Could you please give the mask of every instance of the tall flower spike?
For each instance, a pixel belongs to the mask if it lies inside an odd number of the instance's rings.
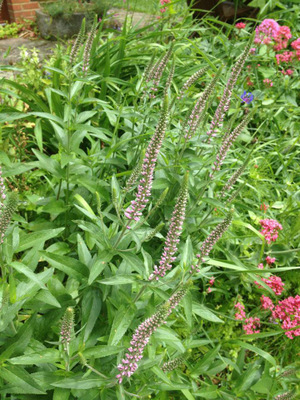
[[[135,184],[141,172],[143,163],[144,156],[144,152],[143,151],[140,159],[138,163],[134,168],[130,176],[125,185],[124,190],[126,192],[130,191]]]
[[[221,147],[218,154],[217,153],[216,160],[212,168],[213,171],[210,175],[211,179],[213,177],[213,173],[215,171],[219,171],[227,154],[227,153],[234,142],[241,133],[248,123],[251,117],[251,114],[247,114],[243,119],[239,125],[233,130],[231,134],[228,135],[222,143]]]
[[[164,90],[164,97],[167,96],[169,90],[171,86],[175,70],[175,60],[173,57],[172,63],[169,74]]]
[[[249,41],[245,48],[243,52],[234,65],[220,101],[216,111],[210,125],[210,127],[207,133],[208,138],[208,142],[210,142],[211,138],[217,135],[218,130],[222,127],[225,114],[229,108],[233,89],[235,85],[246,60],[249,54],[251,46],[252,41]]]
[[[286,392],[282,394],[278,395],[274,397],[274,400],[290,400],[296,398],[294,397],[295,395],[295,391],[288,391],[290,392]]]
[[[149,71],[146,78],[146,82],[148,83],[153,80],[153,85],[152,89],[153,91],[157,91],[157,86],[158,86],[164,70],[171,56],[173,50],[174,42],[172,42],[170,47],[168,51],[165,55],[158,59],[158,60]],[[156,95],[152,95],[153,98]]]
[[[165,372],[169,372],[174,370],[179,367],[184,363],[185,357],[182,355],[170,361],[164,363],[162,367],[162,370]]]
[[[86,22],[85,18],[83,18],[81,26],[80,31],[72,47],[70,55],[70,62],[72,65],[77,56],[79,49],[81,46],[82,45],[85,33],[85,22]]]
[[[155,132],[147,148],[143,162],[141,175],[143,175],[139,183],[137,195],[135,200],[131,201],[131,205],[127,209],[125,212],[125,215],[128,219],[137,221],[139,220],[143,210],[146,206],[149,200],[153,183],[154,173],[155,168],[158,156],[165,134],[167,126],[169,112],[167,99],[165,99],[160,119]]]
[[[196,272],[200,272],[200,264],[205,261],[204,257],[209,255],[209,254],[214,246],[217,242],[222,236],[228,228],[230,225],[232,221],[232,212],[230,212],[222,222],[218,224],[216,228],[213,231],[205,240],[202,244],[202,245],[200,249],[200,253],[195,256],[199,259],[197,266],[195,268],[193,265],[192,270],[196,269]]]
[[[149,280],[152,280],[154,277],[157,281],[161,277],[165,276],[166,272],[172,268],[172,264],[176,259],[175,254],[177,251],[178,244],[180,240],[180,236],[182,231],[182,226],[185,218],[185,214],[188,195],[188,173],[186,173],[183,182],[178,198],[173,211],[169,228],[165,242],[165,244],[158,268],[155,264],[153,273],[149,276]]]
[[[216,83],[219,78],[220,73],[222,69],[221,67],[218,72],[199,98],[196,103],[183,126],[185,132],[185,136],[184,136],[186,140],[190,140],[196,132],[202,120],[205,113],[206,103],[212,93]]]
[[[60,340],[64,347],[64,351],[68,351],[68,346],[70,341],[74,323],[74,310],[72,307],[68,307],[66,310],[62,320],[61,327],[60,336]]]
[[[249,162],[252,151],[251,151],[249,155],[243,164],[230,178],[224,186],[221,191],[219,196],[221,197],[225,197],[231,189],[235,183],[237,181],[244,171]]]
[[[18,197],[16,192],[12,192],[8,197],[8,201],[7,203],[2,210],[0,217],[0,243],[3,243],[3,238],[11,220],[11,218],[15,211],[17,207],[18,203]]]
[[[90,54],[93,41],[95,37],[97,25],[97,23],[96,18],[88,35],[85,46],[84,50],[83,59],[83,72],[86,73],[88,69],[90,61]]]
[[[167,317],[171,314],[172,310],[176,307],[187,292],[187,288],[182,288],[173,294],[165,304],[152,316],[144,321],[135,331],[126,354],[122,361],[118,366],[119,373],[116,377],[121,384],[124,378],[125,377],[129,377],[135,372],[138,367],[138,362],[142,359],[144,350],[152,335],[160,326],[166,322]]]
[[[6,197],[5,191],[6,192],[5,186],[4,184],[4,180],[2,176],[2,169],[0,165],[0,214],[1,216],[1,212],[4,206],[4,201]]]
[[[177,98],[179,100],[183,98],[184,94],[200,77],[208,70],[208,66],[207,66],[205,67],[204,67],[195,72],[184,84]]]

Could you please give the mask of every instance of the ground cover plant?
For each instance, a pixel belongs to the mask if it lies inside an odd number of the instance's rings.
[[[55,55],[37,74],[38,80],[3,80],[1,91],[1,197],[1,250],[0,393],[4,399],[127,399],[131,398],[180,399],[275,399],[296,398],[299,394],[299,274],[299,167],[298,102],[298,33],[296,18],[290,22],[284,20],[284,9],[263,15],[255,27],[253,22],[240,21],[231,26],[208,17],[195,26],[190,15],[171,20],[167,10],[156,24],[163,29],[131,29],[129,20],[120,32],[102,29],[105,21],[95,21],[90,31],[83,29],[71,48],[58,47]]]

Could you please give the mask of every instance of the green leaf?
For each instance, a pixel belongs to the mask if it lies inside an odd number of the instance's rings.
[[[38,251],[46,261],[55,268],[62,271],[68,275],[80,281],[83,277],[88,277],[89,272],[88,268],[78,260],[73,258],[52,253],[45,251]]]
[[[6,360],[14,353],[23,353],[31,338],[36,321],[36,317],[32,316],[29,320],[21,326],[16,335],[11,338],[5,341],[5,345],[0,348],[0,363]]]
[[[67,378],[57,382],[52,383],[52,386],[61,388],[72,389],[79,389],[81,390],[101,387],[105,382],[108,382],[104,379],[99,377],[100,378],[91,378],[89,379],[85,378],[81,375],[78,375],[71,378]]]
[[[41,153],[37,150],[36,149],[32,149],[33,153],[35,154],[39,161],[39,166],[46,171],[54,175],[55,177],[63,179],[64,177],[63,172],[57,160],[55,160]]]
[[[94,327],[97,320],[100,316],[101,307],[102,303],[99,290],[93,288],[89,288],[84,294],[82,300],[82,325],[84,328],[84,336],[83,341],[86,342],[90,335]]]
[[[123,305],[122,305],[116,313],[113,322],[111,329],[110,334],[108,341],[108,345],[117,345],[126,332],[128,328],[131,324],[136,312],[136,308],[131,308],[127,306]]]
[[[44,349],[42,352],[38,353],[31,353],[17,357],[16,357],[9,359],[9,362],[15,365],[38,365],[46,363],[49,363],[54,364],[54,363],[59,361],[60,359],[60,353],[58,350],[54,349]]]
[[[41,301],[45,303],[53,306],[58,308],[62,308],[60,304],[54,296],[47,290],[42,290],[35,296],[35,300]]]
[[[65,389],[56,387],[53,394],[53,400],[68,400],[71,393],[70,392],[70,391]]]
[[[90,271],[90,275],[88,280],[88,284],[91,285],[94,281],[101,273],[104,269],[109,261],[112,259],[113,255],[108,253],[106,250],[105,252],[101,252],[91,266]]]
[[[14,365],[8,366],[0,368],[0,375],[3,379],[16,386],[15,390],[13,390],[13,393],[28,394],[47,394],[43,390],[38,384],[25,369]]]
[[[58,229],[45,230],[24,234],[20,237],[20,240],[19,245],[16,251],[16,252],[20,252],[26,250],[31,247],[33,247],[37,244],[41,245],[40,244],[45,242],[45,241],[57,236],[66,228],[56,228]]]
[[[31,281],[37,283],[42,289],[46,289],[46,287],[43,282],[42,283],[40,279],[38,279],[37,275],[32,272],[25,264],[18,262],[13,262],[9,265],[11,266],[17,271],[22,274],[29,278]]]
[[[188,236],[185,245],[183,249],[181,261],[182,264],[185,269],[188,267],[192,264],[193,256],[193,248],[190,236]]]
[[[194,396],[190,393],[190,391],[186,389],[182,389],[181,391],[188,400],[195,400]]]
[[[77,194],[74,195],[74,197],[82,207],[92,215],[96,220],[97,218],[94,212],[90,206],[89,205],[84,198],[77,193]]]
[[[257,347],[247,343],[237,340],[236,341],[235,339],[234,344],[240,345],[239,346],[258,354],[269,362],[274,366],[276,366],[276,361],[273,356],[272,356],[267,352]]]
[[[79,261],[83,263],[84,265],[88,266],[92,258],[90,253],[81,235],[77,234],[77,245]]]
[[[96,281],[104,285],[123,285],[132,283],[136,282],[136,279],[131,275],[115,275],[115,276],[108,278],[101,280]]]
[[[195,302],[193,302],[192,307],[193,312],[197,315],[198,315],[202,318],[209,321],[219,323],[224,323],[224,321],[222,320],[209,309],[203,305]]]
[[[192,377],[196,379],[201,374],[202,374],[210,368],[214,360],[217,356],[220,348],[220,346],[218,346],[213,349],[207,352],[194,367],[191,372]]]
[[[90,358],[92,357],[96,359],[105,357],[117,354],[124,350],[124,347],[110,346],[97,346],[86,349],[82,353],[85,358]]]
[[[39,148],[40,151],[43,152],[43,136],[41,124],[41,119],[37,119],[35,124],[34,133],[36,138],[37,144]]]

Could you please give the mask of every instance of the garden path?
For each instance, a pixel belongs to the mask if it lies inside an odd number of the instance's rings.
[[[0,39],[0,65],[15,65],[20,59],[20,47],[24,47],[29,50],[36,48],[39,52],[40,59],[42,60],[50,56],[57,42],[53,41],[37,39],[23,38],[19,37],[19,38]],[[127,10],[117,8],[113,8],[108,11],[108,13],[111,17],[106,24],[107,27],[115,29],[120,29],[125,21]],[[128,16],[132,21],[132,26],[140,28],[150,24],[155,20],[156,16],[138,12],[129,12]],[[3,70],[0,74],[3,76]]]

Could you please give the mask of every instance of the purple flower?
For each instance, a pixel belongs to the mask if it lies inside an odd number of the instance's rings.
[[[254,98],[253,94],[251,92],[243,91],[245,92],[241,95],[241,99],[243,103],[244,102],[248,104],[252,102]]]

